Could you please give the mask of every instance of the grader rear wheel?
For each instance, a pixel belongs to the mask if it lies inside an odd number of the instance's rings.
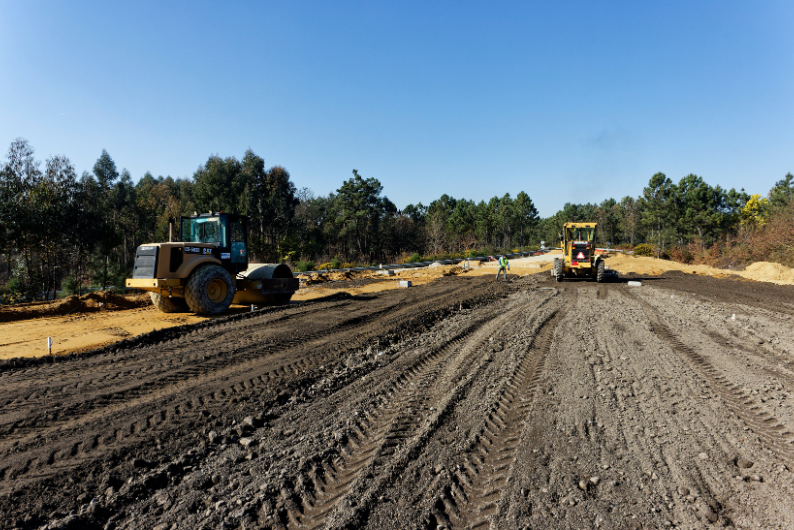
[[[202,314],[220,314],[226,311],[231,304],[235,294],[235,285],[234,281],[228,272],[220,266],[212,264],[206,264],[198,267],[190,276],[185,291],[185,298],[191,311]]]
[[[563,262],[561,259],[555,258],[553,262],[553,274],[557,282],[562,282],[564,277],[563,266]]]
[[[605,266],[604,261],[600,260],[597,265],[597,269],[596,280],[600,283],[604,281],[605,277]]]

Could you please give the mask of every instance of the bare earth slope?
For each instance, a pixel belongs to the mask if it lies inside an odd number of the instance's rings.
[[[484,276],[449,277],[410,289],[325,299],[159,331],[87,354],[0,367],[0,528],[423,528],[793,528],[794,398],[794,288],[672,274],[645,279],[642,287],[581,282],[554,283],[546,273],[501,283]]]

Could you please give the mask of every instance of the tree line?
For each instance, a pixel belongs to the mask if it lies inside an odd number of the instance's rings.
[[[241,159],[211,155],[190,178],[155,177],[149,171],[136,182],[104,149],[91,170],[79,175],[66,156],[50,156],[41,164],[27,140],[14,139],[0,168],[0,243],[4,267],[0,276],[6,295],[19,300],[46,296],[59,288],[78,293],[87,284],[100,286],[121,285],[131,269],[138,244],[168,240],[168,218],[197,212],[226,211],[248,215],[251,258],[260,262],[285,261],[305,266],[331,261],[358,263],[395,262],[418,256],[460,256],[536,247],[543,241],[553,247],[564,221],[598,221],[600,245],[632,246],[640,242],[652,243],[660,255],[696,241],[710,246],[741,230],[762,227],[772,215],[791,207],[793,185],[791,173],[775,185],[766,198],[709,185],[700,177],[691,174],[675,183],[661,173],[652,176],[641,197],[606,200],[599,204],[567,204],[551,217],[542,219],[527,192],[476,201],[444,195],[427,205],[413,203],[400,210],[383,192],[383,186],[376,178],[361,176],[357,170],[334,192],[320,197],[307,188],[298,189],[284,166],[266,167],[265,160],[249,149]]]

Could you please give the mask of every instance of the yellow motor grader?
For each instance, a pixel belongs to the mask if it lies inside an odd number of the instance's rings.
[[[566,278],[584,278],[595,279],[599,282],[603,282],[607,275],[605,268],[604,257],[595,253],[597,222],[586,222],[582,223],[564,223],[563,231],[559,236],[563,254],[563,258],[555,258],[553,262],[552,274],[559,283]]]
[[[137,247],[132,278],[126,280],[126,287],[149,291],[153,304],[162,311],[167,313],[191,311],[202,314],[221,314],[232,304],[278,305],[287,303],[299,287],[299,280],[294,278],[289,267],[283,264],[249,264],[247,244],[247,216],[216,212],[169,220],[169,242],[147,244]],[[174,225],[178,226],[178,238],[175,242]]]

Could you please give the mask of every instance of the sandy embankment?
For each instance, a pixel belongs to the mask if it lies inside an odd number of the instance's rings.
[[[750,265],[745,270],[739,271],[715,268],[705,265],[691,265],[648,257],[639,257],[620,255],[608,257],[606,262],[609,267],[622,274],[634,273],[639,274],[657,275],[672,270],[682,271],[691,274],[707,275],[719,277],[739,276],[748,280],[768,282],[783,285],[794,285],[794,270],[776,263],[764,262],[758,262]]]

